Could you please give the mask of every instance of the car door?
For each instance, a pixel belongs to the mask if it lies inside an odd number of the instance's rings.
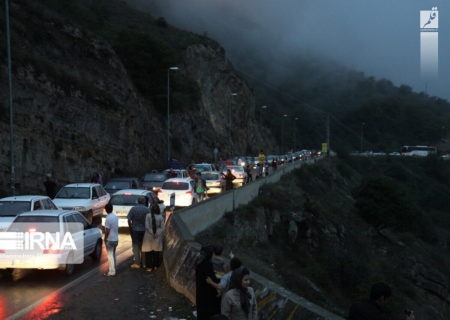
[[[94,249],[98,238],[98,229],[94,227],[91,226],[87,220],[81,213],[77,212],[72,212],[73,219],[77,222],[81,223],[83,225],[84,247],[84,256],[88,255],[93,252]]]

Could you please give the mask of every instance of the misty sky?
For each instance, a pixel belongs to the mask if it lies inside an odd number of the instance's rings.
[[[248,46],[278,61],[281,69],[286,55],[307,49],[332,58],[351,68],[372,76],[391,80],[395,85],[406,84],[410,86],[417,92],[426,91],[430,95],[434,95],[450,100],[450,0],[397,0],[393,1],[381,0],[372,1],[364,0],[132,0],[141,2],[156,16],[163,16],[170,24],[202,34],[204,33],[216,40],[233,56],[233,50],[244,50]],[[420,71],[420,10],[431,10],[432,6],[438,8],[439,27],[438,31],[439,43],[438,77],[422,77]]]

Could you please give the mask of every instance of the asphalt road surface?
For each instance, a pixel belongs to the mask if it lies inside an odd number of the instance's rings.
[[[1,277],[0,282],[0,319],[27,319],[124,319],[132,317],[133,319],[150,319],[179,318],[184,319],[195,318],[192,313],[195,309],[188,299],[174,291],[168,284],[165,278],[165,271],[163,267],[150,273],[140,269],[131,269],[131,239],[127,233],[121,233],[117,252],[118,264],[119,264],[117,277],[106,277],[102,274],[107,271],[106,252],[104,246],[101,261],[96,263],[90,257],[85,259],[84,263],[77,266],[75,273],[69,277],[57,270],[14,270],[12,277]]]

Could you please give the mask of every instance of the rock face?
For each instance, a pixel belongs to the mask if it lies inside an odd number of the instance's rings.
[[[70,22],[50,11],[36,9],[28,1],[15,1],[10,8],[12,18],[11,23],[13,139],[13,150],[16,178],[20,193],[44,193],[43,182],[46,173],[51,173],[60,185],[70,182],[79,182],[88,180],[92,173],[99,171],[107,178],[114,175],[140,175],[156,167],[161,168],[166,166],[167,141],[166,120],[156,113],[152,102],[141,97],[135,88],[122,62],[109,43],[93,33]],[[197,110],[172,114],[171,119],[173,147],[173,156],[183,162],[212,160],[212,152],[215,147],[219,148],[221,158],[245,153],[253,153],[264,144],[270,143],[267,130],[263,136],[254,121],[254,98],[251,90],[241,78],[237,76],[226,59],[224,51],[220,46],[193,45],[185,49],[182,71],[184,76],[194,80],[200,92]],[[0,183],[0,193],[8,193],[11,168],[10,138],[7,67],[5,58],[0,66],[2,70],[0,88],[3,99],[0,120],[2,129],[0,133],[1,145],[0,162],[3,178]],[[226,120],[231,111],[232,126]]]

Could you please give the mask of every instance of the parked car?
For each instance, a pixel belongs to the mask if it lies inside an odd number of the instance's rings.
[[[119,227],[128,227],[128,223],[127,216],[129,212],[132,207],[138,205],[138,198],[142,196],[146,197],[148,203],[149,209],[152,205],[156,204],[159,206],[161,214],[165,217],[165,205],[163,201],[159,199],[157,195],[153,191],[141,189],[126,189],[114,193],[111,197],[110,202],[113,206],[113,212],[115,212],[119,220]],[[106,212],[104,212],[104,218],[106,217]],[[103,223],[104,226],[104,219]]]
[[[222,172],[222,174],[226,174],[227,170],[230,169],[232,173],[236,178],[237,179],[233,180],[233,185],[242,186],[246,183],[247,178],[247,174],[242,166],[234,165],[230,166],[225,166]]]
[[[8,247],[3,247],[0,256],[0,269],[6,269],[10,271],[14,268],[27,269],[60,269],[69,275],[74,272],[75,264],[83,262],[85,257],[90,256],[96,261],[100,261],[102,250],[102,234],[100,229],[89,223],[85,217],[79,212],[74,210],[39,210],[35,211],[29,211],[18,214],[7,230],[6,235],[10,232],[15,236],[15,242]],[[39,246],[41,245],[30,246],[27,242],[27,236],[18,237],[17,233],[25,233],[30,231],[35,232],[49,233],[54,240],[59,238],[49,246]],[[59,235],[65,235],[69,233],[75,247],[71,247],[63,246],[64,240],[60,240]]]
[[[122,178],[112,178],[105,184],[104,188],[108,193],[112,194],[118,191],[125,189],[136,189],[141,188],[141,183],[139,179],[135,177],[124,177]]]
[[[110,199],[110,195],[105,190],[102,185],[95,183],[73,183],[65,186],[60,189],[53,200],[56,206],[65,210],[76,210],[81,212],[87,219],[91,223],[98,225],[100,224],[103,211],[103,209]]]
[[[220,172],[216,171],[205,171],[200,174],[205,181],[208,189],[206,192],[208,194],[215,194],[222,193],[225,189],[225,181],[222,176]]]
[[[169,177],[167,172],[155,172],[151,173],[146,173],[142,179],[142,188],[146,189],[147,190],[151,190],[155,192],[158,192],[162,185],[164,181],[168,179]]]
[[[58,209],[51,199],[47,196],[33,195],[23,195],[19,196],[13,196],[0,199],[0,231],[5,231],[9,226],[17,215],[22,212],[38,210],[54,210]]]
[[[158,195],[159,199],[163,200],[166,207],[170,206],[170,197],[173,192],[175,195],[175,207],[186,207],[196,203],[196,195],[194,191],[194,180],[187,178],[172,178],[165,181],[162,186]]]

